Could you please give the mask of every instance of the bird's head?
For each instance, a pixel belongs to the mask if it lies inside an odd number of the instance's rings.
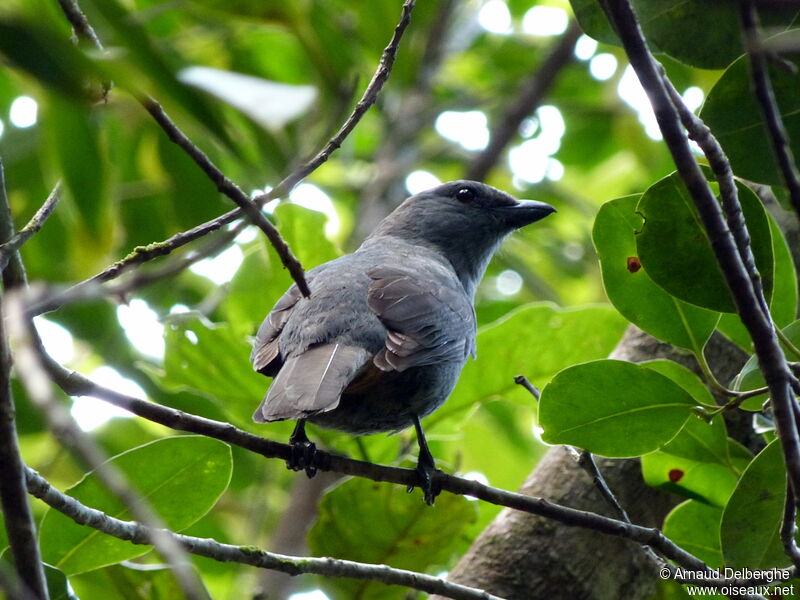
[[[510,195],[491,186],[475,181],[459,180],[447,183],[414,195],[407,199],[392,213],[382,221],[369,239],[387,236],[396,237],[408,242],[433,249],[449,260],[467,289],[472,292],[480,279],[491,257],[505,237],[517,229],[535,222],[556,211],[546,203],[530,200],[518,200]]]

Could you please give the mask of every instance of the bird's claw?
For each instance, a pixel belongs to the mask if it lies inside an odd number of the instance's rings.
[[[317,470],[314,464],[314,459],[317,451],[314,443],[308,440],[291,443],[291,456],[286,462],[287,469],[295,471],[305,470],[306,474],[309,478],[313,478],[316,474]]]
[[[291,451],[290,456],[286,461],[287,470],[299,471],[304,470],[309,478],[313,478],[317,474],[317,469],[314,463],[317,451],[315,444],[309,440],[305,434],[303,425],[299,423],[289,440],[290,447]]]
[[[422,460],[419,460],[416,470],[418,477],[418,483],[408,486],[407,490],[410,494],[416,486],[422,490],[424,502],[433,507],[436,497],[442,492],[442,487],[440,479],[441,471],[437,469],[433,463]]]

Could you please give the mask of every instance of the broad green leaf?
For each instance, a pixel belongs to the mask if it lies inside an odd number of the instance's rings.
[[[780,440],[775,440],[759,453],[744,472],[723,512],[721,528],[722,551],[726,565],[735,568],[764,569],[787,566],[791,563],[784,552],[780,534],[786,491],[786,474]]]
[[[308,541],[313,554],[370,563],[384,563],[393,567],[425,572],[434,567],[445,570],[469,542],[461,536],[464,529],[476,519],[476,504],[460,496],[445,494],[438,497],[434,507],[428,507],[422,502],[418,491],[410,495],[401,487],[354,478],[341,483],[326,494],[320,503],[318,519],[309,533]],[[322,578],[319,584],[333,597],[368,599],[403,598],[406,592],[402,588],[388,587],[381,583],[333,578]]]
[[[3,19],[0,23],[0,54],[5,56],[9,62],[33,76],[50,89],[70,97],[84,100],[88,100],[86,77],[97,73],[96,67],[76,46],[53,31],[48,31],[37,25],[23,21],[14,21]]]
[[[737,176],[750,180],[771,185],[782,185],[782,179],[762,116],[762,112],[752,92],[747,59],[743,57],[732,64],[709,92],[700,115],[723,147]],[[778,106],[795,156],[800,155],[800,88],[797,84],[797,75],[772,61],[767,61],[769,74]],[[780,44],[782,40],[790,41],[795,30],[770,38],[767,43]],[[800,67],[797,57],[787,53],[785,59]]]
[[[49,600],[78,600],[78,598],[71,589],[69,581],[63,572],[47,564],[43,564],[44,572]],[[12,556],[10,550],[3,550],[3,546],[0,542],[0,576],[8,577],[7,569],[13,569],[14,561]]]
[[[52,95],[43,122],[53,137],[54,146],[66,184],[86,232],[95,244],[111,235],[113,229],[109,226],[111,205],[106,186],[107,181],[104,156],[100,140],[100,133],[95,119],[96,115],[91,115],[89,107]]]
[[[619,458],[637,456],[657,449],[673,438],[686,421],[695,402],[691,395],[670,379],[646,367],[618,360],[599,360],[570,367],[558,373],[542,392],[539,413],[540,425],[544,428],[543,441],[553,444],[571,444],[600,455]]]
[[[679,385],[692,396],[698,404],[714,405],[715,401],[711,393],[705,383],[701,380],[699,376],[686,367],[672,360],[666,359],[655,359],[639,363],[645,366],[656,371],[669,378]],[[722,435],[723,441],[726,436]]]
[[[95,598],[106,600],[163,600],[176,599],[186,597],[171,568],[164,566],[152,564],[145,569],[133,568],[122,565],[112,565],[102,569],[71,577],[71,582],[80,598],[84,600],[91,600]],[[192,557],[194,563],[199,557]]]
[[[739,473],[729,455],[729,449],[724,423],[720,417],[709,424],[696,416],[691,416],[677,435],[659,451],[642,456],[642,470],[643,476],[648,485],[693,498],[697,498],[720,507],[725,505],[736,484]]]
[[[70,584],[65,574],[61,571],[49,565],[44,565],[46,581],[50,600],[78,600],[78,598],[71,589]]]
[[[649,187],[636,207],[645,222],[636,239],[636,245],[641,263],[655,283],[677,298],[705,308],[722,312],[735,312],[735,305],[690,196],[677,172]],[[737,182],[738,195],[749,232],[756,266],[761,276],[767,300],[771,297],[774,264],[769,222],[761,202],[749,188]],[[710,184],[715,192],[717,184]]]
[[[693,0],[689,2],[682,0],[638,0],[634,2],[638,18],[648,40],[661,51],[686,64],[703,69],[722,69],[743,53],[738,6],[726,0]],[[786,29],[797,10],[797,6],[787,6],[780,9],[775,8],[761,15],[764,20]]]
[[[524,374],[533,384],[541,387],[560,370],[575,363],[605,357],[611,352],[623,333],[626,323],[612,308],[603,306],[563,309],[548,303],[539,303],[524,306],[480,330],[477,337],[478,359],[468,361],[451,396],[443,406],[426,420],[426,427],[432,427],[456,416],[462,417],[477,404],[499,397],[512,398],[526,405],[534,404],[530,394],[514,382],[514,376]],[[457,422],[451,421],[453,428],[457,428]]]
[[[636,244],[636,234],[642,230],[643,218],[635,211],[640,195],[633,195],[607,202],[601,208],[595,220],[592,236],[600,261],[603,283],[607,295],[619,312],[636,325],[657,338],[677,346],[700,352],[716,326],[720,314],[684,302],[676,298],[654,283],[639,260]]]
[[[165,329],[165,350],[163,371],[142,365],[161,385],[170,390],[187,390],[212,398],[229,414],[240,422],[250,423],[250,417],[268,388],[269,380],[253,370],[249,358],[251,347],[244,337],[235,333],[228,324],[213,324],[199,318],[189,317],[180,317],[170,321]]]
[[[688,65],[704,69],[722,69],[743,53],[737,5],[725,0],[633,0],[633,5],[637,18],[650,46],[653,51],[662,52]],[[620,45],[619,40],[605,16],[600,3],[593,0],[570,0],[574,12],[586,34],[604,43]],[[773,28],[786,28],[798,11],[795,6],[780,6],[758,7],[761,18]]]
[[[607,19],[600,3],[595,0],[570,0],[571,6],[577,20],[585,34],[599,41],[607,44],[620,45],[619,39],[616,34],[612,26]]]
[[[176,436],[159,440],[128,451],[113,458],[110,462],[125,475],[129,483],[161,517],[168,528],[178,531],[191,525],[210,510],[227,487],[231,477],[232,463],[230,448],[222,442],[202,436]],[[59,512],[49,508],[40,526],[40,539],[43,559],[69,575],[92,570],[141,555],[151,550],[149,546],[136,545],[107,535],[89,527],[79,525]],[[132,520],[130,513],[117,498],[107,491],[95,474],[89,473],[66,493],[86,505],[123,520]]]
[[[771,316],[778,327],[783,327],[795,320],[798,300],[797,277],[793,259],[786,239],[772,216],[768,214],[773,246],[773,255],[775,260],[773,292],[770,301]],[[738,314],[734,313],[727,313],[722,315],[717,328],[726,336],[748,352],[752,351],[751,339]]]
[[[734,389],[742,391],[754,390],[765,386],[766,383],[758,364],[757,356],[753,355],[748,360],[734,381]],[[800,321],[796,321],[781,330],[786,337],[796,348],[800,348]],[[766,392],[745,400],[740,407],[745,410],[756,411],[760,411],[764,402],[770,397]]]
[[[674,508],[665,519],[663,529],[664,535],[695,556],[713,568],[719,568],[724,564],[720,545],[719,532],[723,509],[693,500],[688,500]]]

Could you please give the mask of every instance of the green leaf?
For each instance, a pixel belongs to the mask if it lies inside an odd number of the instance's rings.
[[[241,423],[250,423],[252,414],[268,387],[268,379],[253,371],[249,358],[251,348],[249,343],[226,324],[214,324],[199,318],[186,316],[171,320],[165,328],[165,350],[163,371],[142,365],[161,385],[170,390],[189,390],[213,399],[230,415]]]
[[[227,487],[231,477],[232,463],[230,448],[222,442],[202,436],[177,436],[159,440],[128,451],[113,458],[110,463],[124,474],[132,488],[144,498],[163,520],[168,528],[176,531],[186,528],[209,511]],[[59,512],[49,508],[40,526],[40,537],[43,559],[69,575],[92,570],[144,554],[150,550],[149,546],[136,545],[104,534],[94,529],[79,525]],[[105,488],[94,473],[89,473],[77,484],[67,490],[67,494],[90,507],[122,520],[131,520],[131,515],[121,502]]]
[[[703,69],[722,69],[743,53],[737,5],[725,0],[633,0],[633,7],[651,50],[664,53],[688,65]],[[608,44],[620,45],[618,38],[607,20],[599,2],[592,0],[570,0],[573,10],[581,26],[587,35]],[[760,17],[772,27],[787,28],[798,8],[791,6],[779,7],[759,7]],[[693,43],[686,43],[687,38]]]
[[[731,469],[717,463],[701,462],[658,451],[642,456],[642,471],[645,482],[650,486],[685,497],[696,499],[720,507],[724,507],[736,485],[737,476]]]
[[[676,172],[648,188],[636,207],[645,222],[636,240],[637,249],[642,264],[654,282],[675,297],[695,305],[722,312],[735,312],[735,306],[722,273],[689,194],[679,176]],[[761,202],[751,190],[737,181],[738,194],[749,232],[756,266],[761,276],[767,300],[771,297],[774,264],[769,222]]]
[[[721,528],[722,551],[726,565],[735,568],[764,569],[789,566],[790,562],[784,552],[780,534],[786,491],[786,474],[780,440],[775,440],[760,452],[746,469],[723,512]]]
[[[702,69],[722,69],[743,53],[738,7],[727,0],[693,0],[689,2],[682,0],[638,0],[634,2],[638,18],[648,40],[660,50],[683,63]],[[775,26],[787,27],[797,12],[797,7],[788,6],[780,9],[774,9],[760,16]]]
[[[711,129],[726,153],[737,176],[750,180],[771,185],[783,185],[783,180],[777,165],[771,143],[762,116],[762,112],[752,92],[747,58],[740,58],[729,67],[709,92],[700,115],[703,120]],[[800,88],[797,84],[797,75],[772,61],[767,61],[769,74],[780,113],[795,156],[800,155]],[[779,44],[783,41],[790,41],[797,31],[793,30],[768,39],[766,43]],[[800,67],[800,60],[788,53],[784,59]]]
[[[78,600],[78,598],[72,591],[68,580],[65,574],[61,571],[49,565],[44,565],[48,594],[50,600]]]
[[[693,500],[688,500],[674,508],[665,519],[663,529],[663,534],[684,549],[703,561],[713,568],[720,568],[723,564],[722,552],[720,545],[719,532],[723,509]]]
[[[110,225],[110,201],[106,185],[104,153],[101,148],[99,129],[89,107],[53,95],[50,99],[43,122],[53,137],[55,149],[66,184],[86,233],[96,242],[112,237]]]
[[[88,76],[97,74],[97,70],[93,63],[73,44],[56,33],[24,21],[0,20],[0,52],[14,65],[30,74],[47,87],[69,97],[84,100],[88,99],[86,80]]]
[[[745,391],[754,390],[765,386],[766,382],[759,367],[757,356],[754,355],[749,358],[736,378],[734,382],[734,389],[741,391]],[[796,347],[800,347],[800,319],[783,328],[782,331],[788,340]],[[744,401],[740,407],[745,410],[754,411],[760,411],[764,402],[769,398],[769,394],[765,392]]]
[[[604,288],[609,299],[619,312],[636,325],[657,338],[677,346],[700,352],[716,326],[720,314],[683,302],[671,295],[653,282],[645,269],[641,267],[636,246],[636,233],[642,230],[643,220],[635,211],[640,195],[633,195],[607,202],[601,208],[596,217],[592,233],[593,240],[600,262]]]
[[[73,593],[66,575],[61,571],[47,564],[43,564],[44,572],[49,600],[78,600],[78,597]],[[0,574],[5,580],[11,573],[5,572],[14,568],[14,561],[12,556],[10,550],[4,550],[2,542],[0,545]]]
[[[430,428],[458,415],[462,417],[477,404],[499,397],[512,398],[526,405],[531,405],[533,401],[529,393],[513,382],[513,376],[524,374],[534,385],[541,386],[562,369],[576,363],[607,356],[616,345],[627,324],[612,308],[603,306],[563,309],[549,303],[538,303],[522,307],[480,330],[477,337],[478,359],[467,363],[449,400],[426,421],[426,427]],[[456,430],[459,423],[453,420],[450,425]]]
[[[599,360],[570,367],[560,372],[542,391],[539,414],[540,424],[544,429],[543,441],[553,444],[571,444],[603,456],[622,458],[636,456],[655,450],[667,443],[681,429],[696,402],[685,390],[668,378],[644,366],[616,360]]]
[[[725,505],[736,484],[739,473],[729,455],[729,447],[724,423],[720,417],[708,424],[697,416],[691,416],[677,435],[659,451],[642,456],[642,472],[647,485],[701,500],[721,507]]]
[[[607,44],[620,45],[619,39],[605,15],[600,3],[595,0],[570,0],[572,9],[578,22],[585,34],[596,40]]]
[[[716,403],[711,393],[705,383],[701,380],[699,376],[686,367],[672,360],[666,359],[656,359],[639,363],[669,378],[679,385],[692,396],[698,404],[714,405]],[[723,435],[722,438],[724,444],[725,435]]]
[[[464,550],[469,541],[461,537],[465,527],[476,520],[476,504],[460,496],[445,494],[438,497],[434,507],[427,507],[416,494],[410,495],[400,486],[383,484],[362,479],[350,479],[337,486],[325,495],[320,503],[318,519],[309,533],[308,541],[313,554],[370,563],[382,563],[397,568],[426,572],[435,567],[440,570],[448,567],[459,552]],[[403,598],[406,592],[400,588],[388,587],[381,583],[333,578],[322,578],[320,584],[332,597],[355,598]]]

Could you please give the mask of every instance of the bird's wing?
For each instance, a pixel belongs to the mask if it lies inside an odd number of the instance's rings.
[[[275,376],[283,363],[279,353],[279,343],[280,335],[295,306],[302,296],[296,285],[292,285],[277,302],[271,311],[260,326],[255,339],[251,355],[251,361],[255,370],[268,376]],[[310,278],[306,278],[309,283]]]
[[[364,348],[339,344],[323,344],[310,348],[301,354],[289,357],[279,371],[261,404],[253,415],[255,422],[266,422],[279,420],[304,418],[317,413],[334,409],[338,405],[341,394],[357,373],[369,360],[373,355]]]
[[[459,282],[453,277],[451,282],[434,273],[387,266],[380,266],[368,270],[367,274],[372,280],[368,293],[368,304],[381,321],[388,331],[384,347],[373,358],[374,365],[383,371],[403,371],[409,368],[433,364],[444,361],[464,361],[474,350],[476,326],[474,311],[470,299]]]

